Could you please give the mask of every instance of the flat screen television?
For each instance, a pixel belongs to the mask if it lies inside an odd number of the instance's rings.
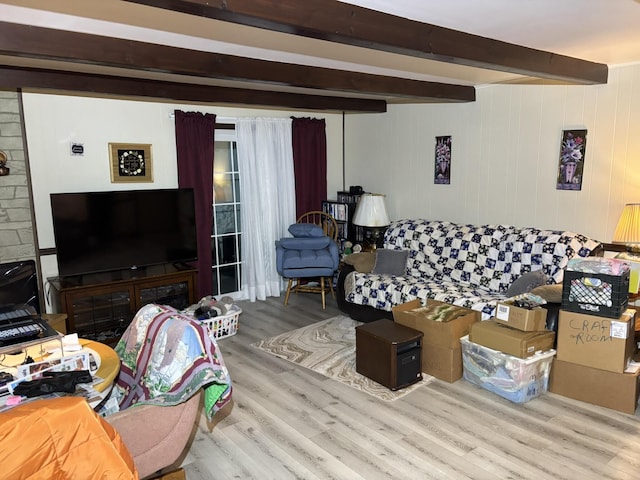
[[[197,246],[193,189],[163,189],[50,194],[59,275],[63,277],[109,271],[131,269],[160,264],[177,264],[197,260]]]

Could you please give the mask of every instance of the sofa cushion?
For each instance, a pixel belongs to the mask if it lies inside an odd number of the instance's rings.
[[[532,228],[523,228],[515,232],[505,235],[500,246],[500,260],[503,266],[504,275],[501,282],[501,289],[505,292],[514,281],[523,274],[540,268],[549,278],[550,283],[562,283],[565,267],[570,259],[578,255],[584,257],[588,256],[600,243],[585,236],[566,231],[543,230]]]
[[[500,241],[504,234],[504,228],[497,226],[482,226],[460,225],[451,228],[445,235],[440,237],[427,260],[432,268],[443,275],[436,275],[444,280],[453,280],[498,291],[503,274],[502,268],[498,263]]]
[[[383,310],[390,311],[395,306],[418,298],[424,300],[430,298],[482,312],[484,318],[488,318],[494,314],[496,302],[506,300],[504,293],[492,291],[481,287],[453,281],[443,281],[416,277],[407,275],[394,277],[369,273],[363,273],[353,272],[353,289],[345,296],[348,302],[369,306]]]
[[[386,231],[384,245],[387,249],[401,249],[409,251],[406,275],[418,277],[424,276],[429,277],[440,275],[427,260],[431,257],[439,239],[445,236],[454,224],[448,222],[417,219],[418,220],[401,220],[393,223]]]
[[[393,275],[396,276],[404,275],[406,271],[407,260],[409,251],[405,250],[378,249],[376,252],[376,258],[372,273]]]

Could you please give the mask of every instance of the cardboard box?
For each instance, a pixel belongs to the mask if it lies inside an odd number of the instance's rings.
[[[499,302],[497,305],[495,318],[496,322],[524,331],[546,331],[546,322],[547,312],[546,308],[538,307],[530,310],[518,307],[508,302]]]
[[[619,373],[624,371],[635,350],[634,330],[635,322],[635,311],[628,308],[618,320],[608,318],[560,310],[558,322],[557,349],[557,358],[563,361]]]
[[[422,371],[439,379],[449,382],[455,382],[463,376],[460,338],[467,335],[471,325],[479,321],[482,316],[479,312],[433,300],[429,300],[424,308],[420,300],[416,300],[393,307],[394,322],[419,330],[424,334],[422,346]]]
[[[556,359],[552,364],[549,391],[567,397],[616,410],[633,415],[636,410],[639,391],[638,386],[638,378],[640,371],[635,373],[617,373],[568,362]]]
[[[461,346],[454,348],[444,347],[432,344],[423,344],[422,353],[422,371],[439,379],[447,382],[452,383],[463,377],[462,356]]]
[[[524,403],[539,396],[547,391],[550,371],[555,354],[555,350],[539,353],[526,359],[522,359],[469,341],[468,337],[461,338],[463,365],[463,373],[464,379],[515,403]]]
[[[470,327],[473,323],[480,321],[481,316],[480,312],[434,300],[429,299],[424,307],[420,300],[414,300],[397,306],[392,309],[394,321],[423,332],[423,342],[440,346],[445,346],[449,348],[457,348],[460,344],[458,339],[468,334]]]
[[[532,332],[527,332],[509,327],[492,320],[488,320],[472,324],[469,336],[469,340],[474,343],[521,358],[527,358],[533,355],[537,352],[544,352],[554,348],[555,332],[547,331],[542,332],[538,331]]]

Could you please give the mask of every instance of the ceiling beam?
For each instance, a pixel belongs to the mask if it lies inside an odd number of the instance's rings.
[[[188,102],[211,103],[226,105],[254,105],[270,107],[354,113],[386,113],[386,102],[381,100],[350,98],[280,92],[268,92],[257,90],[179,83],[154,80],[51,70],[20,67],[0,67],[0,89],[15,89],[30,88],[54,91],[83,92],[94,94],[114,95],[120,97],[137,97]]]
[[[130,40],[4,22],[0,22],[0,54],[14,57],[61,61],[167,74],[183,75],[202,78],[252,82],[320,90],[332,92],[367,94],[428,102],[467,102],[475,100],[475,87],[423,81],[310,66],[298,65],[187,49]]]
[[[444,62],[580,84],[602,84],[607,82],[608,69],[606,65],[508,43],[409,19],[333,0],[125,0],[131,2],[233,23],[334,42]]]

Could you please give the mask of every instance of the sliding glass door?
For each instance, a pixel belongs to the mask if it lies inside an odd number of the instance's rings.
[[[211,237],[212,258],[213,296],[228,295],[235,297],[239,296],[241,281],[241,231],[239,173],[238,169],[237,152],[235,137],[235,130],[216,130],[213,186],[214,190],[213,213],[213,227]]]

